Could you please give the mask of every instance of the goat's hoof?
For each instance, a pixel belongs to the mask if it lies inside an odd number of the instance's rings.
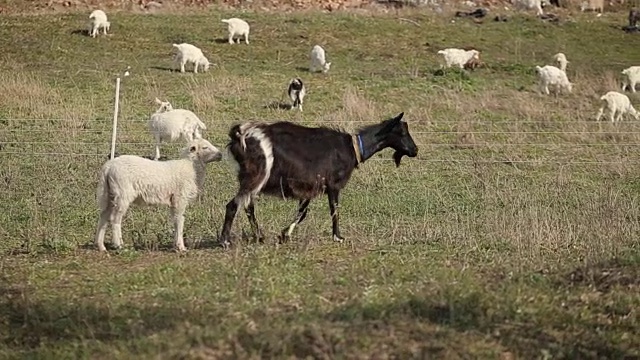
[[[283,232],[279,238],[279,243],[282,244],[283,244],[289,241],[291,237],[284,232]]]
[[[229,250],[231,246],[231,243],[229,241],[225,240],[226,241],[222,241],[219,243],[221,247],[225,250]]]
[[[333,239],[335,242],[342,243],[343,243],[345,239],[342,237],[338,235],[333,234],[335,235],[333,235]]]

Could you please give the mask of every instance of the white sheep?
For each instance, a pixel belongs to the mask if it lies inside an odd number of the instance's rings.
[[[528,10],[532,9],[536,10],[536,15],[541,16],[539,15],[543,15],[542,4],[542,0],[513,0],[513,4],[517,10]]]
[[[623,92],[628,86],[631,90],[634,94],[636,92],[635,88],[636,84],[640,82],[640,66],[632,66],[626,69],[621,72],[625,78],[623,81],[622,90]]]
[[[636,120],[640,120],[640,113],[635,110],[627,96],[621,93],[614,91],[609,91],[599,99],[605,103],[600,108],[596,117],[596,121],[599,121],[604,113],[605,109],[609,111],[609,117],[612,122],[621,120],[624,114],[631,114]]]
[[[210,63],[203,53],[201,49],[193,45],[185,43],[179,44],[171,44],[177,51],[174,61],[180,65],[180,72],[185,73],[185,64],[188,62],[193,63],[193,72],[196,73],[198,72],[198,67],[201,66],[205,72],[209,70]]]
[[[309,71],[314,72],[320,69],[324,73],[328,72],[331,66],[331,62],[327,62],[326,59],[325,51],[320,45],[315,45],[312,49],[310,56],[310,67]]]
[[[470,50],[467,50],[455,48],[448,48],[443,50],[439,50],[437,53],[444,56],[445,63],[447,68],[454,66],[458,66],[462,70],[467,62],[468,63],[471,59],[479,60],[479,51],[474,49]]]
[[[91,19],[90,26],[90,36],[94,38],[96,37],[100,29],[103,29],[105,36],[110,27],[110,23],[107,19],[107,16],[105,12],[101,10],[95,10],[90,14],[89,19]]]
[[[155,153],[154,160],[160,159],[160,144],[164,141],[175,141],[180,138],[189,142],[193,140],[202,138],[201,130],[206,130],[206,125],[193,112],[183,109],[173,109],[170,103],[161,101],[156,98],[155,102],[161,106],[152,114],[148,122],[148,127],[155,139]]]
[[[306,94],[306,90],[304,84],[300,78],[295,78],[290,80],[287,91],[289,96],[293,103],[291,109],[298,108],[301,112],[304,98]]]
[[[249,36],[250,28],[249,24],[245,21],[241,19],[237,18],[231,18],[229,19],[222,19],[222,23],[223,22],[228,24],[228,29],[229,35],[228,40],[229,44],[234,44],[234,37],[236,36],[240,37],[243,36],[246,44],[249,44]],[[236,43],[240,43],[240,39],[238,38]]]
[[[549,85],[557,89],[555,90],[561,89],[565,90],[571,94],[573,85],[567,78],[566,72],[554,66],[547,65],[543,67],[537,66],[535,67],[538,75],[539,81],[539,85],[540,91],[548,95],[550,94],[549,89]]]
[[[561,53],[556,53],[553,58],[559,65],[560,70],[564,71],[566,74],[566,69],[568,62],[566,57],[565,54]]]
[[[223,156],[218,149],[205,139],[198,139],[189,143],[187,147],[183,150],[180,159],[161,162],[153,161],[142,157],[131,155],[122,155],[106,162],[101,169],[97,189],[97,198],[100,211],[100,216],[95,237],[95,244],[99,251],[106,251],[104,244],[104,239],[108,223],[112,224],[112,242],[115,248],[121,248],[123,244],[122,240],[121,225],[123,217],[131,204],[165,205],[170,206],[174,225],[175,248],[180,251],[186,250],[183,239],[184,219],[184,214],[188,205],[198,194],[202,189],[205,177],[205,167],[207,163],[220,160]]]

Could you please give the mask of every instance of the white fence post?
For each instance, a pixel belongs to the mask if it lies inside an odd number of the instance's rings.
[[[119,76],[116,80],[115,103],[114,108],[114,112],[112,128],[112,133],[111,148],[110,159],[114,159],[115,151],[115,146],[117,134],[117,124],[119,108],[119,104],[120,82],[121,80]]]

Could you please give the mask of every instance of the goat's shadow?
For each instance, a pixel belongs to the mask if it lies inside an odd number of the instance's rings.
[[[220,44],[227,44],[229,43],[228,38],[217,38],[213,40],[215,43]]]
[[[71,35],[80,35],[88,37],[90,37],[90,32],[86,29],[75,29],[70,32]]]
[[[296,68],[297,71],[306,72],[307,72],[311,73],[310,69],[308,68],[310,67],[298,66]]]
[[[150,70],[151,69],[163,71],[172,72],[179,72],[179,70],[174,68],[163,66],[150,66]]]
[[[290,104],[278,101],[274,101],[264,106],[263,108],[267,109],[278,110],[291,110],[293,106]]]

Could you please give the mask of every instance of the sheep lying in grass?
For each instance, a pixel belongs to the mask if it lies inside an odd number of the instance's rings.
[[[188,62],[193,63],[193,72],[196,73],[198,72],[198,67],[202,67],[205,72],[209,70],[210,63],[201,50],[197,47],[193,45],[185,43],[180,44],[174,44],[172,45],[177,51],[175,58],[175,62],[180,64],[180,72],[185,73],[185,64]]]
[[[181,138],[189,142],[193,140],[202,138],[201,130],[206,130],[206,126],[193,112],[183,109],[174,109],[169,102],[163,102],[156,98],[155,102],[161,106],[152,114],[148,122],[148,126],[150,131],[154,137],[156,143],[154,160],[160,159],[160,144],[164,141],[175,141]]]
[[[614,91],[609,91],[599,99],[605,103],[600,108],[596,117],[596,121],[599,121],[603,115],[605,110],[607,110],[611,122],[620,121],[625,113],[633,116],[636,120],[640,120],[640,113],[638,113],[632,105],[629,98],[625,95]]]
[[[582,12],[587,11],[585,10],[599,11],[599,13],[603,13],[604,4],[604,0],[587,0],[582,2],[580,8]]]
[[[543,15],[542,4],[542,0],[513,0],[513,3],[516,9],[521,10],[529,10],[531,9],[536,10],[536,15],[541,16],[539,15]]]
[[[229,44],[234,44],[234,40],[233,40],[235,36],[241,37],[243,36],[246,44],[249,44],[249,36],[250,28],[249,24],[245,21],[241,19],[237,18],[231,18],[229,19],[222,19],[222,23],[223,22],[228,24],[228,29],[229,35],[228,40]],[[240,43],[240,39],[238,38],[236,43]]]
[[[327,62],[326,59],[325,51],[320,45],[315,45],[312,49],[310,56],[310,67],[309,71],[314,72],[318,71],[318,69],[325,73],[329,71],[331,66],[331,62]]]
[[[89,19],[91,19],[90,26],[90,36],[94,38],[96,37],[101,28],[106,36],[106,34],[110,27],[110,23],[107,19],[107,16],[105,12],[101,10],[95,10],[90,14]]]
[[[627,88],[631,88],[631,92],[635,93],[636,92],[635,88],[636,84],[640,82],[640,66],[632,66],[623,70],[622,73],[625,78],[623,81],[622,90],[623,92]]]
[[[468,63],[473,59],[480,61],[479,60],[479,51],[475,50],[466,50],[455,48],[447,48],[449,49],[439,50],[437,53],[444,56],[445,64],[446,67],[449,68],[455,65],[462,69],[466,66],[464,65]]]
[[[573,84],[569,82],[567,77],[566,72],[554,66],[548,65],[543,67],[537,66],[535,67],[538,75],[539,81],[539,87],[540,91],[548,95],[550,94],[549,89],[550,86],[553,87],[555,91],[559,90],[563,90],[571,93]]]
[[[287,92],[290,98],[293,102],[292,109],[297,108],[302,112],[302,106],[304,98],[306,94],[306,90],[304,84],[300,78],[295,78],[290,81]]]
[[[182,251],[186,250],[183,239],[184,215],[187,206],[198,194],[201,190],[205,179],[205,167],[207,163],[220,160],[223,156],[218,149],[205,139],[198,139],[189,143],[182,153],[181,159],[159,162],[132,155],[123,155],[108,161],[101,168],[97,191],[97,197],[100,210],[100,216],[95,237],[95,244],[99,251],[106,251],[104,244],[104,239],[108,222],[112,224],[112,242],[116,249],[122,247],[121,223],[124,216],[131,204],[165,205],[170,206],[174,225],[175,246],[177,250]]]

